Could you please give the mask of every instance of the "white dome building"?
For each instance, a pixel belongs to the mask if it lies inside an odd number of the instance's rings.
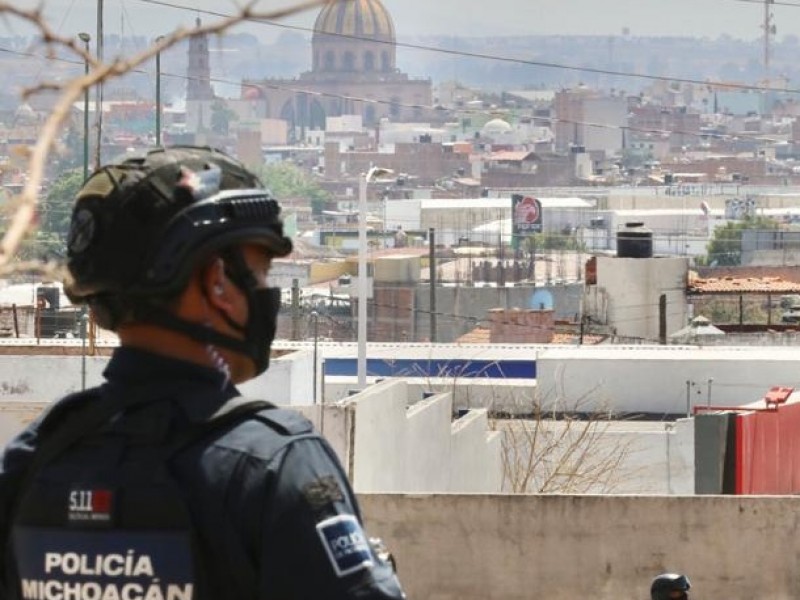
[[[490,138],[497,142],[509,137],[513,134],[513,129],[511,125],[503,119],[495,118],[486,123],[481,130],[482,137]]]

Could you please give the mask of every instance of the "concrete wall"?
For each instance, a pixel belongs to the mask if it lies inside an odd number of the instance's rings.
[[[83,363],[81,356],[4,355],[0,357],[0,402],[49,402],[63,395],[81,390]],[[103,382],[102,373],[108,361],[107,356],[87,356],[85,362],[86,382],[87,388]]]
[[[515,308],[526,309],[539,307],[533,305],[533,295],[539,291],[546,290],[552,294],[556,319],[575,319],[580,313],[580,304],[583,291],[583,283],[547,286],[483,287],[440,287],[436,290],[437,318],[437,341],[443,343],[450,342],[475,328],[476,323],[475,316],[486,315],[490,309],[497,308],[511,309]],[[430,329],[430,289],[426,286],[416,288],[414,304],[415,309],[414,340],[429,339]],[[539,264],[537,271],[543,269]]]
[[[271,359],[268,370],[256,378],[238,386],[241,394],[267,400],[277,404],[293,406],[311,404],[314,396],[313,361],[313,352],[308,350],[296,352],[276,358]],[[321,379],[317,378],[317,385],[321,387]]]
[[[30,355],[2,355],[0,359],[0,403],[13,402],[38,402],[46,404],[69,393],[81,390],[83,363],[81,355],[38,356]],[[260,397],[279,404],[309,404],[313,396],[313,354],[310,350],[297,352],[272,359],[268,371],[257,378],[239,387],[243,394]],[[104,382],[102,374],[109,360],[109,356],[87,356],[85,362],[86,386],[91,387]]]
[[[652,577],[667,570],[685,573],[692,579],[692,597],[737,600],[786,600],[800,598],[800,580],[796,572],[800,557],[800,538],[797,534],[797,516],[800,511],[800,497],[692,497],[473,495],[360,495],[369,535],[382,537],[397,559],[399,575],[409,597],[442,600],[505,600],[543,598],[551,600],[647,598]]]
[[[536,395],[536,381],[532,379],[509,379],[503,380],[484,378],[456,378],[413,377],[401,380],[408,386],[410,402],[422,398],[423,394],[447,392],[452,394],[454,410],[481,408],[500,411],[515,415],[525,415],[533,412]],[[327,377],[325,381],[325,402],[335,402],[345,398],[354,387],[355,377]]]
[[[544,404],[558,401],[569,406],[579,402],[583,411],[608,410],[620,413],[686,414],[688,407],[708,404],[740,406],[761,398],[772,385],[794,385],[800,365],[800,356],[793,348],[713,348],[675,349],[664,346],[554,348],[540,351],[537,356],[537,384],[539,396]]]
[[[0,404],[0,448],[6,444],[43,411],[47,404],[39,402],[5,402]]]
[[[339,451],[343,462],[352,464],[351,476],[356,491],[453,492],[500,492],[502,476],[499,433],[489,430],[486,410],[472,411],[454,422],[452,418],[452,400],[449,394],[438,394],[416,403],[409,408],[408,386],[404,382],[387,380],[351,397],[341,404],[341,410],[353,412],[352,425],[338,434],[347,436],[345,440],[333,438],[337,432],[326,428],[325,435]],[[343,454],[342,448],[351,448]]]

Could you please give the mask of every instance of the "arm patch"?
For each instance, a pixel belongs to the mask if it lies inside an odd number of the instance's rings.
[[[320,522],[315,526],[336,575],[340,578],[370,567],[374,565],[372,554],[368,541],[360,524],[354,515],[338,515]]]

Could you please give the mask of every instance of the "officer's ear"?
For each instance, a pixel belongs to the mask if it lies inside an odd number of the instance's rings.
[[[200,283],[203,294],[211,307],[229,313],[233,307],[233,299],[232,294],[236,288],[228,277],[225,271],[225,263],[223,259],[219,257],[215,257],[202,270]]]

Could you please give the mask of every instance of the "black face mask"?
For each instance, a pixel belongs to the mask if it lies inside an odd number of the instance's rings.
[[[279,288],[256,288],[247,291],[249,317],[245,328],[239,328],[245,335],[245,342],[248,348],[247,353],[254,362],[257,375],[261,374],[269,367],[270,349],[275,336],[277,324],[277,318],[280,307],[281,292]]]
[[[223,334],[208,327],[186,321],[162,309],[154,308],[145,315],[147,319],[168,328],[185,334],[199,341],[225,347],[249,357],[253,362],[255,369],[254,377],[261,374],[269,367],[270,349],[276,333],[278,312],[280,308],[281,294],[280,288],[258,288],[252,275],[246,268],[243,260],[239,257],[234,271],[229,275],[246,296],[248,305],[248,320],[243,326],[222,313],[223,318],[231,328],[243,334],[244,339],[239,339]]]

